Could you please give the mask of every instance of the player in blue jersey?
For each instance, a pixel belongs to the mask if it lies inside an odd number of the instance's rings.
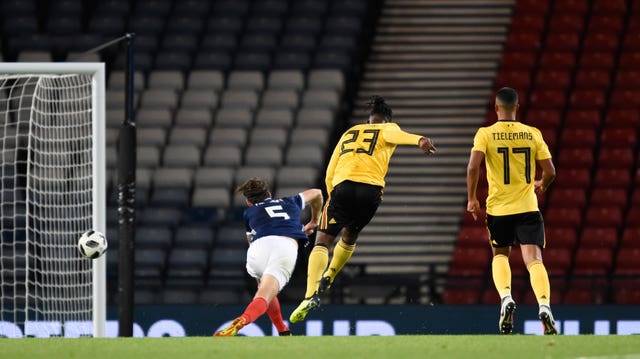
[[[249,245],[246,266],[248,273],[259,281],[258,289],[252,301],[246,308],[243,314],[236,318],[226,327],[216,332],[214,336],[235,336],[241,328],[256,320],[266,312],[281,335],[290,335],[289,329],[283,321],[277,296],[290,279],[297,259],[298,241],[307,241],[307,236],[313,233],[318,224],[317,221],[321,212],[323,201],[322,192],[318,189],[308,189],[294,196],[278,199],[272,199],[268,184],[263,179],[251,178],[235,190],[243,194],[249,207],[245,210],[244,215]],[[311,207],[310,221],[305,225],[301,225],[301,213],[307,204]]]

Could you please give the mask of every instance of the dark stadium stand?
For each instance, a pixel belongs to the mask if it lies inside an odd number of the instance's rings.
[[[409,129],[434,131],[442,156],[424,167],[423,159],[400,149],[385,192],[388,207],[381,210],[365,244],[334,287],[336,303],[415,303],[475,304],[495,304],[499,301],[490,277],[490,251],[485,227],[458,208],[456,193],[464,164],[454,157],[459,151],[468,156],[469,134],[480,116],[473,105],[491,87],[513,86],[521,96],[520,118],[541,130],[553,154],[559,175],[548,193],[540,198],[549,244],[543,255],[552,281],[552,303],[640,303],[640,0],[515,0],[512,12],[502,3],[487,6],[487,16],[440,2],[429,5],[453,6],[458,24],[450,24],[444,16],[410,18],[413,5],[357,0],[0,0],[0,61],[70,61],[87,50],[130,31],[136,33],[135,103],[138,138],[136,265],[136,302],[145,304],[184,303],[214,304],[237,303],[246,300],[256,284],[245,272],[244,228],[240,222],[244,203],[232,189],[248,176],[261,176],[271,181],[276,196],[291,195],[309,186],[323,187],[324,164],[339,131],[364,114],[352,104],[382,90]],[[109,304],[116,300],[118,241],[115,183],[117,130],[124,113],[124,53],[114,48],[80,58],[105,61],[108,69],[107,89],[108,241]],[[514,298],[520,303],[535,304],[518,247],[511,255]],[[284,295],[283,304],[296,303],[304,284],[304,267]],[[418,193],[433,190],[443,197],[432,204],[406,203]],[[492,72],[490,55],[499,56],[501,37],[509,16],[511,20],[497,74]],[[442,93],[467,93],[453,106]],[[487,183],[481,180],[480,201],[487,197]],[[464,37],[484,35],[489,37],[465,42]],[[415,222],[401,222],[414,210]],[[373,34],[381,38],[377,46],[371,45]],[[416,71],[404,79],[404,67]],[[490,105],[486,123],[494,122]],[[365,272],[369,281],[357,282]],[[464,48],[486,45],[477,51]]]
[[[362,61],[375,15],[373,2],[361,0],[336,1],[162,0],[57,1],[27,0],[21,1],[1,0],[0,23],[3,30],[1,52],[3,61],[62,61],[130,31],[136,33],[135,102],[138,132],[137,204],[138,212],[136,279],[141,294],[138,300],[145,303],[192,302],[236,303],[247,285],[244,267],[244,229],[239,217],[245,204],[232,190],[249,176],[262,176],[269,180],[275,193],[280,196],[291,195],[310,186],[320,186],[326,154],[335,130],[342,126],[356,73],[354,66]],[[107,236],[111,245],[108,255],[110,301],[115,299],[118,248],[115,179],[117,129],[124,113],[124,53],[115,49],[107,49],[91,58],[107,62],[108,75],[107,101],[108,223]],[[212,295],[212,288],[226,295]]]
[[[538,1],[516,1],[509,36],[505,46],[501,67],[494,87],[510,86],[517,89],[521,97],[521,119],[541,129],[554,156],[558,172],[557,180],[550,191],[541,201],[547,231],[548,247],[543,256],[552,280],[552,302],[576,304],[599,303],[638,303],[640,292],[637,287],[638,259],[637,246],[631,243],[637,236],[640,214],[638,210],[639,137],[638,76],[640,68],[637,51],[640,37],[640,1],[572,0]],[[445,291],[444,301],[448,303],[467,303],[469,299],[457,297],[456,276],[465,270],[467,264],[454,261],[450,271],[449,289]],[[465,246],[467,233],[473,230],[464,222],[458,240],[458,247]],[[515,296],[526,302],[531,292],[525,280],[524,293]],[[485,285],[491,285],[490,275],[476,291],[481,295]],[[490,293],[482,296],[491,303],[497,303],[497,297]],[[516,276],[527,278],[529,274],[520,271]]]

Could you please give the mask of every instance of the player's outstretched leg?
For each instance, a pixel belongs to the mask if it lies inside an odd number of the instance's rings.
[[[549,306],[545,305],[539,305],[539,312],[538,316],[542,323],[544,332],[544,335],[557,335],[558,331],[557,327]]]
[[[218,331],[213,335],[216,336],[233,336],[237,335],[238,331],[248,324],[248,322],[246,318],[242,316],[235,319],[226,327],[225,328]]]
[[[501,308],[499,322],[499,329],[501,334],[511,334],[513,330],[514,322],[514,316],[516,305],[514,301],[511,296],[507,296],[502,299]]]
[[[291,323],[296,323],[304,320],[307,316],[308,312],[320,306],[320,299],[318,294],[314,293],[311,297],[305,298],[300,304],[292,313],[289,319]]]

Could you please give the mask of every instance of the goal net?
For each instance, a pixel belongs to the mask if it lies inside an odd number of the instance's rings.
[[[105,224],[104,97],[104,64],[90,63],[49,64],[5,63],[0,66],[0,337],[104,336],[105,308],[105,256],[93,261],[80,256],[77,247],[77,242],[82,233],[93,228],[104,233]]]

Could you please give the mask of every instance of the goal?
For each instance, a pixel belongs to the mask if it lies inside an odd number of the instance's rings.
[[[105,191],[106,187],[104,98],[105,94],[104,63],[0,63],[0,322],[0,337],[104,336],[106,309],[106,255],[94,260],[83,258],[77,250],[77,241],[84,231],[94,229],[105,233]]]

